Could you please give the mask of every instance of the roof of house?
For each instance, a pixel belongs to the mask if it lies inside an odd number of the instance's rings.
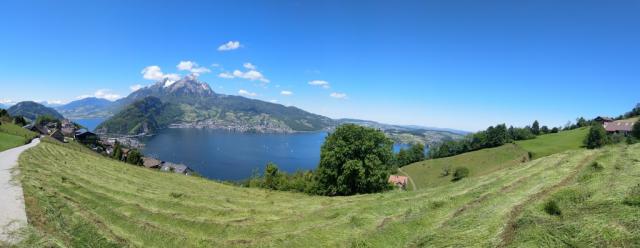
[[[176,173],[185,173],[189,170],[190,170],[186,165],[182,164],[176,164],[168,162],[166,162],[162,165],[161,170],[166,171],[168,171],[172,169]]]
[[[634,121],[624,120],[618,120],[620,121],[616,121],[604,123],[604,127],[606,131],[610,132],[621,131],[627,131],[625,132],[631,131],[635,122]]]
[[[594,120],[599,121],[613,121],[613,119],[609,117],[601,116],[596,117]]]
[[[159,167],[162,163],[163,162],[159,160],[154,158],[148,157],[143,157],[143,165],[148,168],[150,168]]]
[[[408,181],[408,177],[404,176],[392,175],[391,174],[388,181],[391,183],[395,184],[399,184],[406,185],[407,181]]]

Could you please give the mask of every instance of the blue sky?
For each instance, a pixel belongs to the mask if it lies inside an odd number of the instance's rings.
[[[367,119],[396,124],[412,124],[474,130],[498,123],[525,125],[536,119],[547,125],[559,126],[579,116],[618,115],[632,108],[640,99],[640,1],[282,1],[103,1],[9,1],[0,3],[0,101],[40,100],[67,101],[90,95],[111,98],[126,96],[133,86],[154,83],[142,73],[145,68],[149,78],[171,77],[175,74],[186,75],[194,71],[217,92],[227,94],[243,94],[248,97],[290,105],[334,118],[347,117]],[[197,66],[184,63],[181,70],[177,67],[181,61],[193,61]],[[232,41],[230,48],[238,48],[221,51],[220,47]],[[321,81],[329,83],[323,88]]]

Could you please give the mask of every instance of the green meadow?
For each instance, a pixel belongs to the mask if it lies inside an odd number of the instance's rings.
[[[497,167],[484,174],[477,174],[457,182],[410,191],[398,191],[346,197],[325,197],[232,186],[200,178],[159,172],[114,161],[95,154],[78,145],[57,143],[47,139],[39,145],[20,156],[21,181],[24,189],[28,217],[32,227],[20,247],[329,247],[489,247],[554,246],[561,243],[594,245],[605,244],[630,247],[640,245],[638,238],[639,208],[622,204],[640,172],[640,145],[608,147],[600,150],[570,150],[513,166]],[[549,199],[557,199],[562,216],[551,216],[540,207]],[[575,201],[570,189],[585,191],[576,194],[586,199]],[[603,168],[594,170],[593,161],[602,164]],[[594,213],[604,218],[592,220]],[[519,149],[513,146],[496,149]],[[623,211],[606,211],[607,207]],[[619,177],[624,180],[610,180]]]
[[[576,129],[538,136],[535,139],[519,141],[514,142],[519,146],[528,151],[531,152],[533,158],[537,158],[567,150],[574,149],[579,149],[583,146],[583,142],[589,130],[588,126]]]
[[[23,145],[33,138],[37,137],[37,134],[18,126],[7,122],[3,122],[0,126],[0,151],[2,151],[19,146]]]

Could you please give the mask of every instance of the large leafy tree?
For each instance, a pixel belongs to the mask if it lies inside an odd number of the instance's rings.
[[[593,149],[598,148],[604,146],[607,142],[607,135],[603,125],[597,124],[593,125],[592,125],[586,138],[584,142],[585,146],[590,149]]]
[[[355,194],[379,192],[389,187],[388,179],[391,161],[393,157],[392,146],[392,141],[385,136],[382,131],[352,124],[346,124],[339,127],[327,137],[321,149],[321,160],[315,175],[315,193],[323,195],[351,195]]]

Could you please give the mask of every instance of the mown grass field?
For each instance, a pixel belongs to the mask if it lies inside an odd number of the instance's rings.
[[[19,146],[23,145],[33,138],[37,137],[37,134],[35,133],[13,124],[3,122],[0,126],[0,151],[2,151]]]
[[[583,142],[589,130],[588,126],[572,130],[564,131],[558,133],[542,135],[530,140],[516,141],[515,143],[531,153],[533,158],[538,158],[550,155],[556,153],[572,149],[579,149],[583,146]]]
[[[449,167],[452,171],[457,167],[463,166],[470,169],[470,177],[474,177],[481,176],[528,161],[528,153],[517,145],[511,144],[507,144],[499,147],[479,150],[445,158],[425,160],[408,165],[401,168],[404,172],[410,176],[418,189],[453,184],[451,173],[447,176],[442,176],[441,173],[445,167]]]
[[[407,192],[400,191],[347,197],[324,197],[231,186],[199,178],[159,172],[129,165],[104,158],[78,146],[56,144],[46,140],[38,146],[24,153],[20,158],[21,180],[24,189],[29,221],[39,234],[26,239],[21,246],[31,247],[58,244],[74,247],[244,247],[249,246],[300,247],[483,247],[558,244],[553,242],[573,242],[574,237],[566,233],[578,233],[585,244],[615,244],[637,246],[640,207],[631,208],[619,205],[626,193],[640,173],[640,145],[611,147],[601,150],[577,150],[567,151],[487,174],[464,179],[455,183]],[[593,201],[582,210],[565,210],[571,219],[547,215],[539,207],[548,197],[554,197],[568,189],[590,184],[588,202]],[[553,224],[567,222],[581,232],[565,232],[550,241],[546,235],[550,228],[562,228]],[[596,183],[608,181],[617,174],[627,179],[614,182],[616,189],[609,195],[610,188]],[[593,176],[590,165],[596,158],[603,161],[604,169]],[[624,212],[608,212],[609,207],[624,208]],[[601,220],[589,220],[594,214],[607,216]],[[560,202],[561,209],[574,207]],[[614,237],[626,237],[612,243]],[[539,221],[546,225],[535,227]]]

